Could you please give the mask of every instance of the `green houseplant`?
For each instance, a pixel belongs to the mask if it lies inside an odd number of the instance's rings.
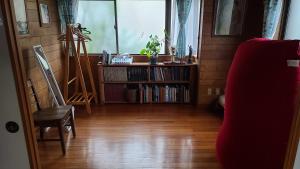
[[[145,48],[143,48],[140,52],[141,55],[145,55],[150,59],[150,63],[152,64],[156,64],[157,63],[157,59],[158,55],[160,52],[162,45],[162,44],[157,35],[151,35],[149,37],[150,39],[147,43]]]

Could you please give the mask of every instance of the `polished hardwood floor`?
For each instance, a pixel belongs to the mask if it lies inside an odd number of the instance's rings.
[[[88,115],[82,111],[77,111],[75,117],[77,136],[74,140],[71,133],[65,135],[67,151],[65,156],[62,155],[59,142],[43,142],[39,143],[40,157],[43,169],[145,169],[175,168],[190,169],[220,169],[215,156],[215,142],[219,128],[221,124],[221,119],[213,114],[190,105],[116,105],[113,104],[100,107],[93,107],[93,115]],[[45,137],[55,137],[56,131],[51,128],[45,135]]]

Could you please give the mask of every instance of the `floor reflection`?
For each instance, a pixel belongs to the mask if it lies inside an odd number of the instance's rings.
[[[76,119],[77,138],[73,139],[71,136],[66,134],[67,146],[67,152],[65,156],[62,156],[59,143],[53,142],[39,143],[40,154],[43,169],[82,169],[86,168],[91,169],[133,169],[150,168],[154,169],[165,168],[180,168],[187,169],[191,168],[216,169],[220,169],[215,158],[215,141],[221,120],[213,115],[197,109],[192,106],[148,106],[142,107],[139,105],[123,107],[122,112],[115,107],[111,106],[100,107],[94,108],[94,115],[88,116],[82,113],[78,113]],[[52,128],[46,137],[55,137],[56,133]]]

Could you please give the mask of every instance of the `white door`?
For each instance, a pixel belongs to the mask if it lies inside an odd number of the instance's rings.
[[[0,4],[0,169],[30,169],[30,166],[27,151],[21,116],[17,96],[15,82],[8,50],[8,45],[3,24],[3,17]],[[10,133],[7,128],[13,132],[16,128],[13,122],[19,125],[19,130],[14,133]],[[6,126],[7,122],[11,121],[10,126]]]

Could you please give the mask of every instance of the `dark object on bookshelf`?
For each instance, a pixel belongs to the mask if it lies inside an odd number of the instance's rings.
[[[101,104],[108,103],[180,103],[195,103],[196,84],[197,72],[197,64],[191,64],[187,65],[183,64],[171,64],[167,65],[161,64],[154,65],[142,63],[138,64],[135,63],[130,65],[108,65],[98,64],[99,80],[99,87]]]
[[[104,65],[111,64],[112,60],[110,52],[109,54],[106,50],[103,50],[102,61],[102,62]]]
[[[158,56],[157,54],[153,54],[150,58],[150,64],[152,65],[156,65],[157,64]]]
[[[111,85],[106,85],[104,91],[106,97],[105,98],[106,101],[109,102],[126,102],[126,85],[124,84],[109,84]]]
[[[191,45],[189,45],[189,54],[187,64],[192,64],[192,54],[193,50]]]
[[[137,102],[137,98],[138,88],[130,88],[132,89],[128,88],[127,91],[127,101],[130,103],[136,103]]]
[[[108,55],[107,51],[103,50],[102,61],[102,62],[104,65],[108,64]]]

